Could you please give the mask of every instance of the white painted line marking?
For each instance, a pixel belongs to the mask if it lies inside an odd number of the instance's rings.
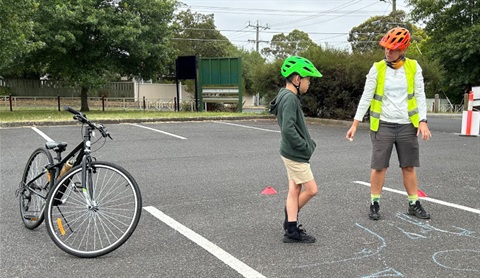
[[[224,122],[215,121],[215,123],[223,124],[228,125],[236,126],[246,128],[258,130],[270,132],[280,133],[280,131],[274,130],[272,130],[260,128],[248,126],[236,124]]]
[[[32,129],[45,139],[45,140],[50,142],[54,142],[54,140],[53,140],[48,136],[44,133],[35,127],[32,127]]]
[[[152,206],[148,206],[143,208],[150,213],[155,217],[168,225],[192,241],[197,244],[216,257],[232,268],[245,277],[265,277],[260,273],[250,267],[241,261],[237,259],[213,243],[209,241],[200,235],[186,227],[172,218],[162,212],[156,208]]]
[[[184,140],[188,139],[187,138],[177,135],[163,131],[156,129],[140,125],[136,124],[129,124],[135,126],[137,126],[138,127],[147,129],[157,132],[167,135]]]
[[[480,210],[452,203],[451,203],[436,199],[427,197],[420,197],[420,199],[447,206],[459,209],[470,212],[475,213],[480,215]],[[392,192],[404,195],[407,195],[407,193],[403,191],[393,189],[385,187],[383,187],[383,190]],[[360,181],[354,181],[354,183],[365,185],[370,187],[371,185],[372,184],[366,182]]]

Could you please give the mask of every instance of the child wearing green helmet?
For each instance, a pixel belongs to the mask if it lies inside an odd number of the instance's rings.
[[[276,116],[281,132],[280,153],[286,168],[289,182],[288,185],[288,192],[285,209],[285,219],[283,224],[284,232],[283,242],[288,243],[298,242],[303,243],[312,243],[316,240],[314,236],[307,234],[302,225],[298,225],[297,217],[300,209],[312,198],[317,194],[318,190],[313,174],[311,170],[309,161],[317,144],[311,138],[307,128],[305,119],[300,102],[300,95],[306,93],[309,87],[311,77],[322,77],[322,75],[309,60],[298,56],[291,56],[286,59],[281,68],[281,73],[286,79],[286,86],[281,89],[275,98],[270,104],[270,113]]]

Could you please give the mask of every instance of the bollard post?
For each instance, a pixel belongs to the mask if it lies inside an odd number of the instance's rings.
[[[473,113],[473,104],[474,94],[472,90],[469,94],[468,103],[467,118],[466,135],[471,135],[471,129]]]
[[[144,95],[143,98],[143,109],[146,110],[146,100]]]
[[[102,110],[104,113],[105,109],[105,97],[102,93],[102,99],[101,97],[102,101]]]
[[[435,94],[434,105],[434,111],[432,112],[437,113],[439,112],[440,104],[440,99],[439,94]]]
[[[61,111],[60,106],[60,96],[57,96],[57,101],[58,111],[60,112]]]

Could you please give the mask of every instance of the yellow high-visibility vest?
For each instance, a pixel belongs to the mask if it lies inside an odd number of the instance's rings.
[[[372,100],[370,108],[370,129],[375,132],[379,130],[378,129],[380,121],[380,117],[382,109],[382,102],[384,94],[384,87],[385,83],[387,66],[386,62],[383,59],[382,61],[374,63],[378,72],[377,81],[376,91]],[[419,115],[417,103],[416,99],[414,95],[414,88],[416,68],[417,62],[413,60],[406,58],[403,66],[405,70],[407,82],[408,102],[408,114],[411,121],[414,126],[418,129],[419,119]]]

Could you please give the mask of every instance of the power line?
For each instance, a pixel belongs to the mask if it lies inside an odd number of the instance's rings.
[[[243,14],[253,15],[256,14],[264,15],[283,16],[296,16],[309,14],[311,17],[322,16],[335,16],[343,14],[352,11],[335,12],[340,9],[335,9],[324,11],[300,10],[281,10],[259,9],[250,9],[231,7],[215,7],[189,6],[189,8],[193,9],[198,12],[214,13]],[[369,15],[378,11],[371,11],[362,11],[352,15],[362,16]],[[349,4],[350,6],[358,2],[354,2]],[[178,8],[181,9],[188,9],[186,8]]]
[[[388,3],[392,5],[392,12],[394,15],[395,17],[396,7],[396,0],[392,0],[392,3],[388,2],[388,0],[379,0],[382,2]],[[380,25],[378,23],[375,29],[375,32],[372,32],[372,33],[369,38],[371,41],[376,33],[377,35],[378,33],[378,31],[377,31],[380,27]],[[362,48],[362,51],[364,51],[368,45],[369,44],[365,43]],[[387,13],[388,9],[388,5],[387,8],[384,13],[383,16],[384,17]],[[357,44],[361,42],[359,41],[355,42],[357,43]],[[360,34],[362,33],[357,33]],[[375,40],[374,42],[376,42]]]
[[[243,33],[256,33],[256,30],[243,30],[248,27],[250,26],[248,26],[243,29],[239,30],[221,29],[216,29],[208,28],[210,29],[204,28],[179,28],[179,30],[184,30],[203,31],[213,31],[228,32]],[[308,32],[309,34],[322,35],[339,35],[350,34],[347,32]],[[271,31],[261,31],[264,33],[272,33],[274,34],[283,33],[286,31],[276,30],[270,29],[271,28],[267,25]],[[255,27],[255,25],[251,25],[251,27]]]
[[[283,22],[274,23],[268,25],[268,30],[262,26],[257,22],[248,23],[249,26],[233,30],[225,29],[215,29],[225,34],[232,42],[236,39],[242,39],[255,31],[256,35],[255,40],[248,40],[248,42],[254,42],[258,52],[259,49],[259,43],[268,41],[261,41],[260,31],[266,34],[272,34],[287,33],[292,32],[288,26],[297,28],[315,25],[330,21],[348,20],[355,15],[362,16],[385,15],[384,7],[380,2],[384,2],[398,6],[396,2],[400,2],[400,8],[404,7],[402,5],[403,1],[391,0],[339,0],[331,1],[321,0],[304,1],[300,0],[294,2],[298,4],[284,9],[280,6],[288,1],[275,1],[263,0],[259,3],[258,0],[215,1],[215,5],[218,4],[221,6],[212,6],[212,1],[206,1],[184,0],[194,6],[189,5],[194,11],[203,10],[213,14],[228,14],[227,19],[231,22],[239,21],[233,19],[233,17],[240,16],[260,14],[260,20],[264,16],[277,15],[277,19],[282,18]],[[325,38],[320,41],[328,40],[350,34],[343,29],[338,29],[345,32],[314,32],[308,31],[308,35],[317,36],[314,40],[318,40],[318,35]],[[330,2],[330,8],[319,11],[317,7],[327,7],[324,2]],[[381,11],[373,11],[377,8],[369,8],[375,5],[382,6]],[[297,17],[298,19],[284,21],[291,17]],[[377,36],[369,32],[368,34],[370,38]],[[306,8],[306,2],[310,2],[308,5],[314,9]],[[323,30],[320,28],[316,28],[312,31]],[[256,8],[262,5],[266,8]],[[307,27],[306,30],[312,29],[312,27]],[[221,18],[226,16],[219,15]],[[245,30],[249,28],[253,30]]]
[[[337,16],[332,18],[320,21],[314,22],[307,24],[297,26],[297,27],[301,27],[310,26],[315,24],[324,23],[335,19],[349,15],[349,13],[347,13],[340,16]],[[373,3],[357,10],[356,11],[366,8],[377,4],[375,3]],[[352,11],[352,13],[355,12],[355,11]]]
[[[350,3],[346,3],[331,9],[324,11],[319,12],[313,15],[301,18],[296,20],[279,23],[273,26],[276,26],[274,27],[281,26],[294,24],[298,24],[300,22],[301,22],[316,18],[327,13],[337,11],[343,8],[353,5],[357,3],[362,0],[355,0],[357,1],[353,1]]]
[[[392,4],[392,12],[396,12],[396,0],[391,0],[392,1],[391,6]],[[382,2],[390,3],[390,0],[380,0]]]
[[[172,40],[183,41],[190,41],[209,42],[230,42],[233,40],[223,39],[211,39],[191,38],[172,38]],[[369,43],[376,42],[378,41],[370,40],[371,39],[364,41],[357,41],[357,43]],[[299,40],[290,40],[284,42],[291,43],[297,43],[301,41]],[[344,43],[348,43],[350,42],[336,41],[328,41],[327,42]],[[321,40],[315,40],[312,42],[324,42],[325,39],[320,39]],[[339,37],[337,36],[331,36],[333,37],[325,38],[328,39]],[[243,40],[242,40],[238,40],[235,42],[247,42]]]

